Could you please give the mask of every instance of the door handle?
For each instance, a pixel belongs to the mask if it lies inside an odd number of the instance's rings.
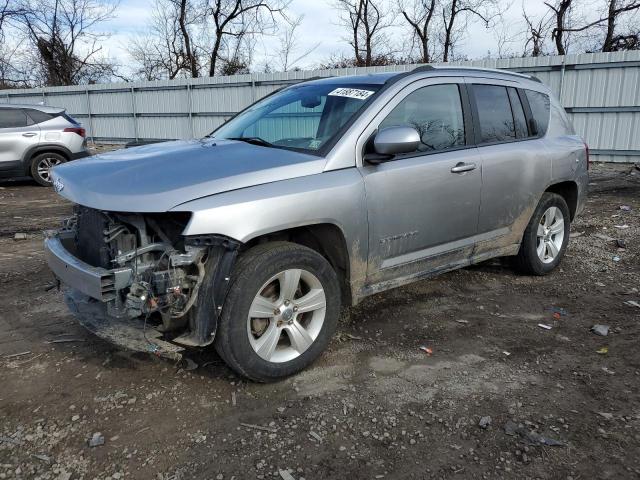
[[[29,133],[23,133],[22,136],[27,137],[32,137],[37,135],[38,134],[31,132],[27,132]]]
[[[476,169],[476,164],[474,163],[465,163],[461,162],[455,165],[451,170],[452,173],[462,173]]]

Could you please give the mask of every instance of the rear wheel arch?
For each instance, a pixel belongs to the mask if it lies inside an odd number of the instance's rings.
[[[341,228],[333,223],[319,223],[276,231],[254,237],[245,243],[244,248],[248,249],[256,245],[277,241],[285,241],[305,246],[315,251],[324,257],[331,265],[335,271],[340,283],[342,300],[342,305],[352,305],[352,293],[350,285],[350,258],[345,236]]]
[[[72,155],[71,151],[62,145],[50,144],[40,144],[32,147],[26,151],[23,157],[23,163],[25,174],[30,176],[31,164],[33,159],[37,156],[44,153],[54,153],[63,156],[68,161],[71,159]]]
[[[565,181],[563,182],[557,183],[550,186],[546,189],[546,192],[555,193],[563,197],[569,208],[570,216],[570,220],[573,221],[576,214],[578,202],[578,185],[573,181]]]

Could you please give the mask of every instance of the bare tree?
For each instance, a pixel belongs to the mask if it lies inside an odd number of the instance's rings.
[[[276,16],[283,15],[288,4],[288,0],[210,0],[206,7],[205,21],[211,24],[212,44],[208,50],[209,68],[209,76],[215,75],[221,59],[222,50],[225,44],[230,44],[233,38],[244,39],[254,34],[259,33],[263,34],[269,31],[274,31],[277,26]],[[232,56],[225,63],[233,63],[238,59]]]
[[[21,16],[23,12],[21,6],[14,0],[0,0],[0,88],[10,88],[20,83],[23,78],[17,67],[16,57],[19,49],[22,43],[22,39],[20,39],[12,45],[6,44],[6,32],[12,26],[13,22]]]
[[[199,68],[197,56],[192,42],[190,28],[193,22],[193,17],[195,16],[192,12],[193,9],[188,0],[171,0],[173,3],[178,5],[179,12],[178,21],[184,45],[184,53],[185,61],[188,65],[190,73],[192,78],[197,78],[199,75]]]
[[[459,37],[464,29],[467,21],[472,18],[479,19],[489,28],[493,19],[499,15],[499,0],[446,0],[442,7],[442,20],[444,27],[442,42],[443,53],[441,59],[445,62],[450,60],[451,53],[456,41],[456,37]]]
[[[434,27],[433,22],[436,11],[437,4],[437,0],[412,0],[411,4],[404,0],[399,0],[399,7],[402,15],[411,28],[413,36],[417,40],[420,50],[420,56],[418,61],[422,63],[428,63],[432,61],[432,50],[431,43],[433,36],[433,31]]]
[[[354,51],[355,66],[372,66],[389,60],[393,55],[393,50],[383,31],[391,25],[390,12],[384,8],[382,0],[337,0],[334,6],[342,12],[341,22],[349,31],[349,43]]]
[[[544,44],[551,28],[551,19],[546,15],[534,20],[523,8],[523,17],[526,27],[526,34],[523,55],[526,56],[538,57],[544,54]]]
[[[551,35],[556,47],[556,51],[558,55],[565,55],[567,46],[566,43],[566,33],[571,30],[570,23],[570,16],[571,10],[574,0],[556,0],[555,3],[544,2],[553,11],[555,18],[555,24]]]
[[[608,5],[606,23],[606,32],[602,48],[602,52],[631,49],[636,49],[640,48],[639,43],[640,43],[638,31],[624,34],[617,34],[616,28],[620,18],[623,14],[640,11],[640,1],[632,1],[608,0]]]
[[[95,31],[101,22],[112,18],[116,5],[102,2],[102,0],[25,0],[21,21],[29,37],[37,63],[40,67],[41,81],[47,85],[70,85],[86,82],[93,82],[113,76],[115,72],[115,65],[99,54],[102,49],[100,43],[107,35]]]
[[[132,39],[128,46],[129,53],[138,67],[136,74],[148,80],[155,80],[165,78],[171,79],[182,76],[195,78],[199,76],[200,66],[197,49],[191,39],[193,26],[198,22],[198,17],[186,0],[156,0],[147,33]]]
[[[567,34],[590,31],[595,28],[604,28],[604,38],[601,45],[598,49],[605,52],[618,49],[633,48],[638,42],[638,32],[632,31],[626,34],[617,34],[616,29],[621,17],[626,14],[640,11],[640,1],[634,0],[606,0],[606,7],[603,15],[593,21],[583,21],[577,25],[571,18],[571,10],[575,4],[575,0],[559,0],[554,3],[544,3],[555,13],[555,26],[552,32],[552,38],[555,42],[557,53],[561,55],[566,54]]]
[[[301,15],[287,20],[285,28],[281,30],[279,37],[279,48],[275,56],[278,63],[278,69],[281,71],[288,71],[305,58],[307,57],[320,46],[321,42],[317,42],[312,46],[301,52],[298,47],[299,39],[298,30],[302,23],[305,15]]]

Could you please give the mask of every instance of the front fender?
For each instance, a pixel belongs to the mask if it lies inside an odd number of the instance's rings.
[[[214,234],[223,235],[244,243],[266,234],[302,226],[324,223],[336,225],[342,232],[346,241],[350,267],[350,284],[357,289],[362,283],[366,274],[368,235],[365,195],[362,177],[355,167],[255,186],[205,197],[176,206],[171,211],[187,211],[193,214],[183,233],[184,236]]]

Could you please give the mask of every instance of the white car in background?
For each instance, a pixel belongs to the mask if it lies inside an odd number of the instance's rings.
[[[89,155],[86,146],[86,133],[84,128],[75,120],[65,113],[64,108],[32,105],[0,104],[0,178],[30,176],[42,186],[51,186],[50,170],[54,166]]]

